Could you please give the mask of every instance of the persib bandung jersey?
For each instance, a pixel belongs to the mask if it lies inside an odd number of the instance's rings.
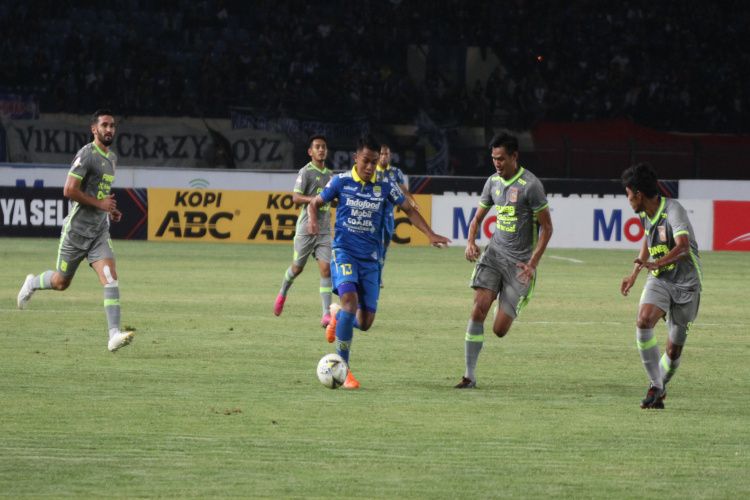
[[[398,206],[404,202],[404,196],[399,187],[386,178],[380,181],[375,180],[374,174],[370,182],[365,182],[357,174],[355,167],[350,171],[334,176],[320,194],[321,198],[327,203],[338,198],[334,228],[333,250],[342,249],[355,258],[370,261],[378,261],[382,242],[382,232],[386,214],[387,202]]]
[[[702,271],[697,244],[694,232],[686,211],[678,201],[662,197],[659,208],[653,218],[649,218],[645,212],[640,212],[639,216],[645,231],[649,253],[652,259],[656,260],[668,254],[670,250],[676,246],[675,237],[682,235],[687,236],[689,243],[689,257],[650,272],[655,278],[667,281],[682,289],[701,291]]]
[[[105,153],[92,142],[81,148],[76,155],[67,175],[80,179],[80,190],[97,199],[103,199],[109,195],[114,179],[117,158],[114,152]],[[71,211],[67,217],[64,225],[72,232],[87,237],[97,237],[102,231],[109,229],[109,214],[95,207],[74,202]]]
[[[538,226],[535,215],[549,205],[541,182],[534,174],[520,166],[518,171],[511,179],[507,180],[496,174],[488,178],[483,189],[479,203],[482,208],[496,207],[496,227],[490,243],[498,253],[514,261],[528,261],[534,249],[538,235]]]

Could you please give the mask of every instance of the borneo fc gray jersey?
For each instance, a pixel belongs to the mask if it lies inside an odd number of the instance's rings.
[[[490,243],[498,253],[514,261],[528,261],[536,244],[538,233],[538,224],[535,216],[549,205],[542,184],[536,176],[522,166],[513,178],[506,180],[498,174],[489,177],[485,184],[479,203],[481,207],[488,209],[494,205],[496,212],[496,227]]]
[[[660,268],[651,272],[654,277],[667,281],[682,289],[700,291],[702,283],[702,271],[697,244],[692,226],[688,218],[686,210],[678,201],[662,197],[657,213],[651,218],[644,212],[640,212],[639,216],[644,229],[649,253],[652,259],[656,260],[666,255],[676,246],[675,237],[682,235],[687,236],[689,243],[689,257]]]
[[[114,152],[105,153],[92,142],[82,147],[76,155],[69,170],[68,175],[79,179],[81,191],[99,200],[106,198],[110,194],[115,172],[117,158]],[[95,237],[109,228],[109,214],[95,207],[74,202],[71,210],[64,223],[65,227],[70,231],[85,237]]]
[[[300,194],[307,196],[314,196],[320,193],[330,180],[332,175],[331,171],[325,167],[321,170],[309,162],[306,166],[300,169],[294,187],[294,192]],[[330,203],[326,203],[321,205],[318,211],[319,234],[325,234],[330,233]],[[302,207],[297,223],[296,235],[308,235],[308,224],[307,205]]]

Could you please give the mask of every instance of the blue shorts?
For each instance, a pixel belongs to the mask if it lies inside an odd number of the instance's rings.
[[[376,312],[380,289],[380,263],[376,261],[366,261],[351,256],[341,249],[333,249],[332,254],[331,265],[332,291],[338,295],[338,287],[342,284],[348,282],[356,285],[358,294],[359,308],[372,312]]]

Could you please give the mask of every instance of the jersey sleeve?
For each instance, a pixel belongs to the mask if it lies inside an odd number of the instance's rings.
[[[407,185],[406,179],[405,176],[400,168],[395,168],[396,174],[396,180],[397,184],[402,185]]]
[[[405,197],[402,191],[398,185],[394,183],[388,182],[385,184],[389,191],[388,196],[389,199],[394,205],[399,206],[405,201]]]
[[[482,191],[480,198],[479,205],[483,208],[490,208],[494,203],[492,196],[491,183],[492,185],[492,179],[490,176],[487,180]]]
[[[548,207],[548,201],[544,192],[543,186],[539,180],[535,178],[534,182],[530,183],[527,193],[529,205],[535,214],[543,210]]]
[[[299,172],[294,185],[293,192],[304,195],[306,193],[307,185],[306,181],[307,177],[305,174],[305,168],[301,168]]]
[[[333,175],[320,194],[321,198],[327,203],[330,203],[334,199],[338,197],[341,188],[342,180],[339,175]]]
[[[82,149],[74,159],[69,170],[68,175],[76,178],[80,180],[83,180],[89,169],[89,155]]]
[[[671,227],[673,236],[685,235],[689,235],[690,231],[690,226],[688,217],[686,211],[682,205],[675,203],[668,212],[667,216],[667,220]]]

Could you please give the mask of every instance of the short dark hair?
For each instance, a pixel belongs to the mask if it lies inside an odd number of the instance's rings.
[[[321,134],[314,134],[309,137],[308,142],[308,148],[311,148],[315,140],[321,140],[327,144],[327,140],[325,135]]]
[[[518,139],[514,136],[504,132],[496,134],[489,142],[489,147],[490,151],[495,148],[504,147],[507,153],[512,154],[518,151],[519,147],[518,143]]]
[[[90,120],[90,125],[94,125],[98,123],[99,117],[104,116],[114,116],[113,112],[109,109],[103,108],[105,109],[98,109],[91,115]]]
[[[623,187],[629,188],[634,192],[642,192],[647,198],[652,198],[659,193],[658,184],[658,175],[656,169],[649,163],[638,163],[626,169],[622,174],[621,178]]]
[[[372,135],[368,134],[362,136],[357,140],[357,144],[356,151],[361,151],[366,148],[379,153],[381,145]]]

